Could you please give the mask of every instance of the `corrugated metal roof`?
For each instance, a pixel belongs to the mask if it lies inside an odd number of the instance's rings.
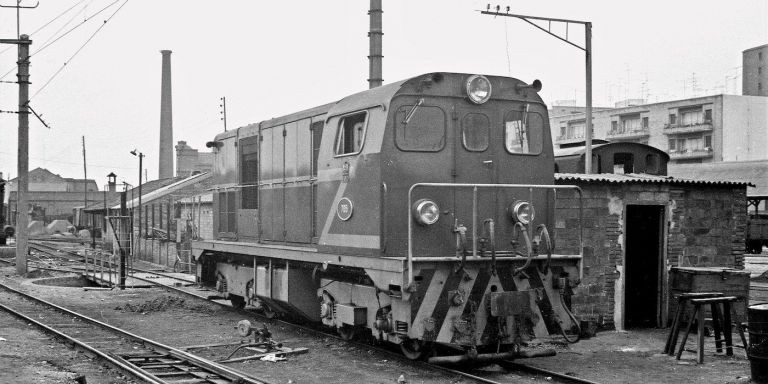
[[[739,181],[752,184],[757,188],[748,188],[747,196],[763,196],[768,195],[768,161],[762,160],[760,161],[720,162],[701,164],[687,164],[681,165],[669,163],[668,168],[668,174],[698,180],[722,180]]]
[[[587,174],[565,173],[556,173],[554,178],[558,181],[576,181],[599,182],[604,182],[620,184],[623,183],[645,183],[668,184],[699,185],[712,185],[755,186],[749,182],[739,181],[688,179],[669,176],[661,176],[645,174]]]

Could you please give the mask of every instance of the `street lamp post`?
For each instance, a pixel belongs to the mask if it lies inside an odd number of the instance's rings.
[[[129,153],[133,155],[139,157],[139,173],[138,196],[138,206],[139,210],[138,217],[138,225],[139,231],[138,229],[137,245],[137,249],[140,242],[141,237],[142,225],[142,180],[143,158],[144,157],[143,153],[139,152],[135,149]]]

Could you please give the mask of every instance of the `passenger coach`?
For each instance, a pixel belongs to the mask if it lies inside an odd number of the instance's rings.
[[[577,187],[554,185],[554,160],[546,107],[539,96],[540,83],[527,84],[514,78],[450,73],[432,73],[371,89],[322,106],[224,132],[208,143],[215,155],[214,231],[218,238],[192,243],[200,282],[215,287],[236,306],[250,305],[263,309],[267,315],[289,315],[333,326],[346,338],[363,335],[399,344],[406,356],[421,358],[435,342],[460,348],[470,359],[487,352],[503,352],[486,356],[511,358],[519,353],[519,345],[532,339],[576,333],[576,322],[567,307],[569,286],[578,283],[581,252],[569,255],[557,254],[554,242],[555,195],[565,188],[578,195]]]

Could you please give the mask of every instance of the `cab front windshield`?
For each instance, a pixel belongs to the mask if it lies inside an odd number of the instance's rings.
[[[540,154],[542,150],[544,123],[543,117],[538,113],[528,111],[528,105],[522,110],[514,110],[510,111],[505,114],[503,123],[505,146],[506,150],[511,154],[528,154],[533,155]]]

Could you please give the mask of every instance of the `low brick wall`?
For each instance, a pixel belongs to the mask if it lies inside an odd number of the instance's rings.
[[[635,204],[664,206],[665,239],[663,247],[664,273],[674,266],[688,266],[744,268],[746,216],[746,186],[657,183],[637,182],[619,183],[604,181],[570,181],[557,184],[576,184],[583,190],[584,253],[583,278],[574,291],[572,302],[574,312],[579,315],[602,315],[608,324],[613,323],[616,302],[622,299],[616,290],[624,262],[625,222],[626,206]],[[555,224],[556,232],[555,239],[559,252],[568,253],[576,252],[578,248],[578,214],[579,200],[575,191],[568,191],[557,195]],[[668,314],[664,313],[662,317],[665,322]]]

